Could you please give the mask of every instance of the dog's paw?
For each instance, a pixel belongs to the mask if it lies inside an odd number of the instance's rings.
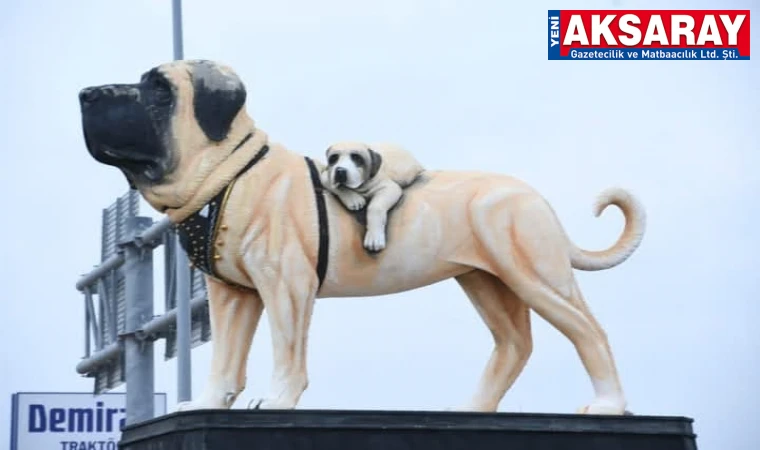
[[[247,407],[249,409],[261,409],[262,402],[263,404],[265,400],[266,399],[260,398],[258,399],[251,399],[248,404]]]
[[[277,409],[292,409],[295,407],[292,405],[284,404],[279,402],[275,399],[263,398],[259,398],[257,399],[252,399],[248,405],[248,409],[264,410]]]
[[[206,391],[197,398],[191,401],[181,402],[177,404],[177,411],[186,411],[204,409],[229,409],[235,401],[237,397],[237,394],[231,392],[215,391]]]
[[[386,241],[384,233],[380,232],[376,232],[368,231],[365,235],[364,243],[364,247],[367,251],[378,252],[384,249],[386,245]]]
[[[355,193],[350,193],[353,195],[345,195],[342,200],[348,209],[352,211],[358,211],[366,206],[366,199],[362,196]]]
[[[476,407],[469,405],[459,405],[457,406],[452,406],[444,407],[443,410],[445,412],[479,412],[479,411]]]
[[[191,401],[185,401],[177,404],[176,409],[176,411],[187,411],[200,409],[197,404]]]
[[[633,415],[625,409],[625,405],[622,403],[612,401],[605,399],[596,399],[590,404],[580,408],[575,412],[578,414],[603,415]]]
[[[181,402],[177,404],[176,411],[187,411],[207,409],[219,409],[224,407],[221,405],[217,405],[207,402],[200,400],[194,401],[187,401]]]

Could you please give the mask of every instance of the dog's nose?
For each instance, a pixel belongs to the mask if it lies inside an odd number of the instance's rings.
[[[95,88],[83,88],[79,94],[79,98],[81,103],[91,103],[98,99],[101,94],[99,89]]]
[[[341,183],[345,183],[347,179],[347,172],[345,168],[339,167],[335,169],[335,182]]]

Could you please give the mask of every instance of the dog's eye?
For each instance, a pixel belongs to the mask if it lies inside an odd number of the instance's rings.
[[[340,155],[334,154],[333,154],[329,156],[328,160],[328,164],[333,165],[338,162],[339,156]]]
[[[148,80],[150,93],[156,105],[169,105],[172,101],[172,88],[170,83],[162,76],[158,75],[152,77]]]
[[[363,166],[364,164],[364,159],[357,153],[351,153],[350,157],[353,163],[357,166]]]
[[[170,85],[164,77],[160,76],[153,76],[149,81],[152,87],[157,90],[162,91],[170,91]]]
[[[152,90],[157,91],[160,93],[164,93],[171,90],[171,86],[164,76],[155,70],[151,70],[151,71],[145,74],[141,78],[141,82],[146,85]]]

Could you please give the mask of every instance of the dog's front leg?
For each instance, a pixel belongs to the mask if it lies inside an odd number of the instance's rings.
[[[263,309],[262,300],[256,292],[243,291],[206,277],[211,331],[212,358],[210,374],[204,390],[196,400],[180,403],[177,410],[230,408],[240,392],[244,389],[246,381],[246,365],[251,343]]]
[[[294,409],[308,385],[308,379],[306,363],[307,337],[318,283],[313,270],[301,253],[300,258],[296,256],[282,255],[282,259],[288,259],[287,270],[281,267],[255,281],[265,306],[270,326],[274,360],[270,391],[267,397],[258,401],[252,401],[248,407],[267,409]]]
[[[367,229],[365,234],[364,245],[365,249],[372,251],[378,251],[383,250],[386,246],[386,228],[388,211],[398,202],[401,197],[403,192],[400,186],[393,182],[389,182],[374,194],[367,207]]]

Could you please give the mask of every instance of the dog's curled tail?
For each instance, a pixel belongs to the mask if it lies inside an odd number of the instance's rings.
[[[571,244],[571,260],[573,268],[589,271],[605,270],[616,266],[627,260],[638,247],[642,241],[646,226],[646,214],[643,205],[629,192],[621,188],[614,187],[606,189],[599,194],[593,208],[594,214],[597,218],[609,205],[614,205],[620,208],[625,218],[625,226],[622,233],[614,245],[604,250],[598,251],[590,251],[579,248],[575,244]]]

